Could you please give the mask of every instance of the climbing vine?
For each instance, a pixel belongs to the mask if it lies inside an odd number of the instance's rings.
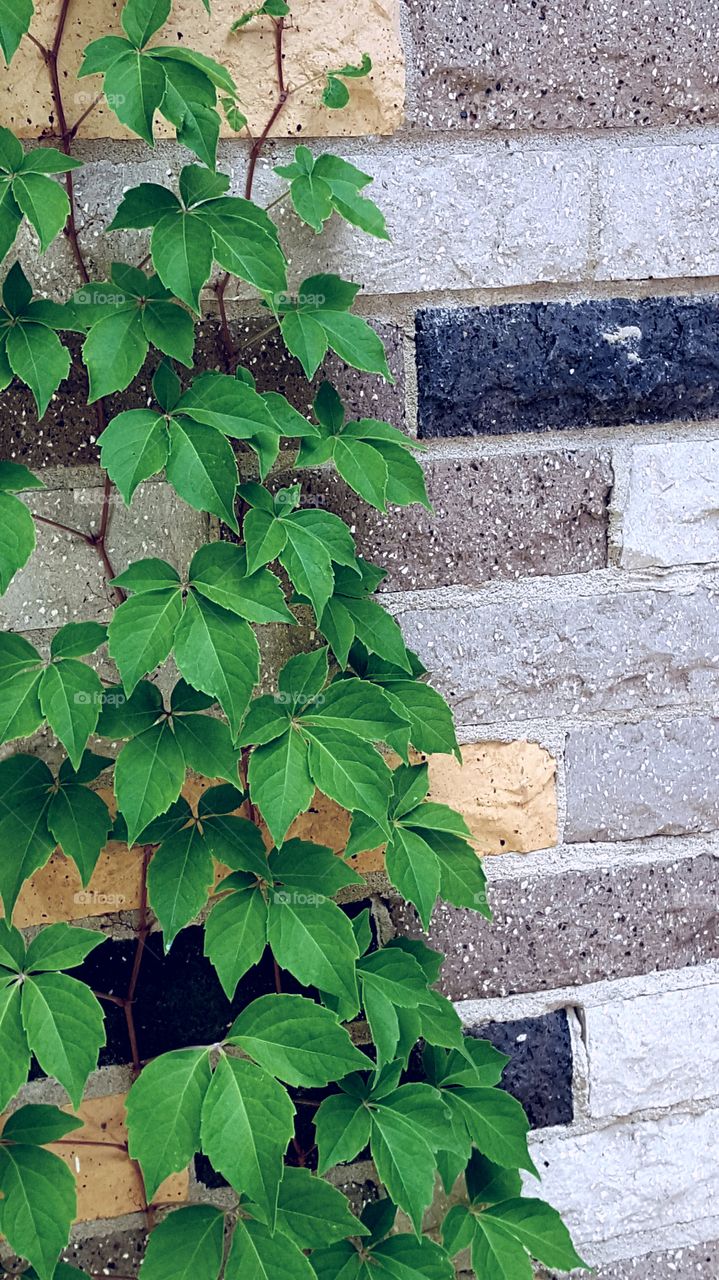
[[[427,754],[459,752],[449,709],[374,594],[384,572],[361,557],[343,520],[303,499],[302,470],[332,466],[358,497],[379,510],[428,501],[415,441],[385,421],[349,418],[336,388],[322,381],[308,417],[277,392],[260,392],[234,343],[224,295],[233,276],[253,287],[269,324],[312,380],[329,350],[350,366],[391,380],[381,340],[352,306],[360,286],[329,272],[294,281],[272,214],[252,200],[256,162],[296,85],[286,82],[282,46],[292,19],[285,0],[272,0],[237,16],[232,32],[263,22],[273,35],[277,86],[265,128],[250,138],[237,89],[225,66],[161,35],[172,0],[125,0],[121,30],[88,44],[79,75],[103,77],[102,91],[73,123],[68,120],[58,62],[71,0],[61,0],[52,45],[41,44],[30,29],[33,0],[0,3],[0,46],[9,64],[23,38],[35,44],[48,73],[56,144],[25,148],[8,129],[0,129],[0,254],[6,260],[26,219],[43,254],[58,234],[67,237],[79,279],[65,302],[35,296],[19,259],[5,271],[0,314],[0,388],[25,383],[41,419],[71,370],[67,334],[80,334],[105,481],[93,533],[31,513],[42,480],[14,461],[0,462],[0,591],[31,558],[38,521],[95,549],[104,572],[112,619],[62,625],[45,655],[14,631],[0,634],[0,743],[27,738],[46,725],[67,752],[57,772],[23,747],[0,762],[0,1105],[7,1114],[0,1136],[0,1232],[28,1278],[70,1280],[83,1274],[60,1260],[76,1210],[74,1176],[53,1150],[83,1123],[75,1114],[105,1039],[103,1002],[124,1011],[135,1079],[127,1099],[128,1157],[138,1165],[150,1233],[141,1280],[371,1280],[451,1280],[456,1256],[467,1250],[480,1280],[531,1280],[533,1258],[559,1270],[583,1266],[555,1209],[525,1191],[521,1171],[534,1175],[523,1108],[499,1086],[506,1058],[483,1040],[465,1037],[456,1010],[436,989],[443,957],[419,940],[377,938],[368,908],[351,915],[336,900],[359,895],[364,881],[356,855],[383,845],[388,881],[428,928],[437,900],[488,913],[483,872],[462,815],[428,799]],[[99,931],[54,923],[27,940],[11,921],[22,886],[59,847],[86,887],[109,840],[138,847],[143,877],[134,960],[125,996],[97,993],[71,974],[104,939]],[[199,916],[206,954],[228,999],[269,949],[277,988],[244,1006],[220,1043],[184,1048],[144,1061],[132,1010],[148,936],[159,929],[165,949]],[[149,147],[158,113],[193,157],[170,186],[144,182],[126,191],[106,233],[138,231],[135,262],[114,262],[106,278],[92,279],[77,231],[72,146],[80,125],[101,100]],[[207,541],[180,571],[161,558],[143,558],[116,574],[107,546],[116,493],[129,506],[139,484],[161,473],[185,503],[223,522],[228,540]],[[319,235],[332,217],[387,240],[383,214],[366,194],[371,178],[337,156],[300,145],[291,164],[276,168],[295,216]],[[158,1189],[201,1152],[235,1193],[231,1211],[199,1203],[165,1212]],[[291,834],[318,791],[352,816],[344,854]],[[194,372],[195,326],[209,285],[219,313],[226,371]],[[377,1196],[358,1213],[326,1173],[369,1152],[377,1173]],[[263,671],[257,633],[269,623],[302,629],[314,637],[273,676]],[[216,167],[221,115],[250,144],[244,196],[230,194],[230,176]],[[346,106],[353,80],[372,71],[366,54],[359,64],[327,69],[316,89],[328,111]],[[72,1108],[18,1102],[33,1059],[65,1090]],[[111,416],[106,398],[126,389],[150,356],[155,369],[148,405]],[[422,1231],[439,1180],[453,1201],[437,1240]],[[210,782],[194,806],[182,795],[189,770]],[[176,675],[166,696],[154,680],[161,668]],[[296,1123],[300,1107],[310,1111],[313,1139]],[[114,683],[102,678],[107,652],[118,674]]]

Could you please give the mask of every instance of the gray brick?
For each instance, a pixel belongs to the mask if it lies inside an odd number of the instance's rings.
[[[709,854],[671,863],[618,866],[521,879],[504,879],[491,881],[488,896],[495,917],[489,923],[473,912],[441,904],[435,910],[429,933],[430,944],[446,954],[440,982],[443,992],[454,1000],[499,996],[564,987],[701,964],[719,957],[719,935],[716,928],[719,896],[716,862]],[[423,934],[412,907],[399,903],[391,909],[399,931],[420,938]]]
[[[564,3],[545,5],[519,0],[509,10],[488,0],[467,7],[457,0],[406,0],[415,49],[415,66],[409,65],[409,121],[434,129],[472,130],[616,127],[700,122],[719,118],[719,87],[711,38],[717,15],[712,0],[690,0],[678,11],[666,0],[648,9],[635,0],[621,7],[607,0],[591,4]]]
[[[439,690],[450,700],[460,724],[483,724],[548,716],[590,716],[607,712],[634,712],[670,706],[678,708],[712,698],[719,688],[719,649],[716,636],[717,600],[713,590],[701,586],[691,593],[677,594],[654,590],[537,601],[511,601],[428,610],[410,609],[399,616],[407,643],[419,653]]]
[[[267,323],[260,318],[232,322],[231,329],[237,353],[236,361],[252,368],[260,390],[282,391],[302,413],[308,413],[321,378],[331,379],[345,401],[349,417],[382,417],[401,429],[405,424],[404,410],[405,384],[401,332],[397,326],[373,322],[386,345],[389,364],[396,384],[386,384],[382,378],[353,370],[330,354],[312,383],[308,384],[297,361],[291,357],[276,334],[266,335]],[[74,357],[70,373],[48,408],[39,428],[31,393],[16,381],[3,394],[3,414],[0,423],[0,457],[21,461],[33,468],[98,462],[99,452],[96,444],[99,428],[94,409],[87,406],[87,377],[80,355],[80,342],[71,335],[66,339]],[[230,370],[216,320],[206,318],[197,324],[194,370],[176,368],[184,384],[203,369]],[[126,409],[146,407],[158,356],[152,354],[139,374],[124,392],[106,399],[106,419]]]
[[[605,566],[607,553],[608,498],[613,476],[608,456],[594,453],[557,451],[550,453],[499,457],[424,460],[432,514],[419,505],[401,509],[391,508],[387,516],[367,506],[330,470],[304,473],[306,490],[352,525],[361,553],[389,570],[382,589],[397,590],[422,589],[458,584],[471,586],[502,579],[581,572]]]
[[[567,811],[565,837],[568,842],[624,840],[663,834],[677,835],[719,829],[719,795],[716,788],[719,771],[719,719],[707,717],[684,718],[670,723],[646,721],[632,725],[574,729],[569,735],[566,751]]]
[[[719,366],[715,338],[719,316],[719,298],[711,295],[694,298],[597,299],[575,303],[523,303],[490,307],[434,308],[417,312],[417,361],[419,396],[419,435],[426,438],[588,428],[629,423],[717,417],[719,410]]]
[[[69,621],[93,619],[108,622],[112,609],[98,554],[91,546],[47,525],[37,524],[37,547],[25,568],[17,574],[0,602],[0,626],[20,630],[55,628]],[[167,484],[149,482],[139,487],[128,509],[116,494],[112,506],[107,548],[116,573],[143,556],[160,556],[184,570],[195,549],[207,539],[207,517],[184,504]],[[102,504],[102,487],[98,478],[97,486],[46,490],[25,495],[32,511],[89,532],[97,527]]]
[[[716,145],[692,146],[684,144],[619,149],[598,166],[600,235],[596,278],[605,280],[707,277],[719,274],[719,228],[714,214],[719,196],[719,149]]]
[[[598,1266],[592,1271],[593,1280],[714,1280],[719,1274],[719,1240],[695,1245],[687,1245],[667,1251],[650,1253]],[[539,1268],[536,1280],[564,1280],[564,1274]],[[461,1280],[465,1280],[463,1273]]]
[[[629,490],[623,514],[620,563],[624,568],[636,568],[719,561],[719,442],[692,441],[641,445],[632,448]]]

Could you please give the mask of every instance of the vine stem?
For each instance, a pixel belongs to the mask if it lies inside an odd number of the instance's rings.
[[[292,91],[287,89],[285,81],[283,59],[283,36],[285,28],[284,18],[273,19],[274,34],[275,68],[277,94],[275,102],[264,126],[259,135],[253,140],[250,150],[244,192],[245,199],[249,200],[252,196],[256,167],[272,129],[283,110]],[[215,289],[220,319],[221,336],[227,359],[231,363],[236,354],[228,322],[225,295],[231,276],[227,271],[216,284]]]

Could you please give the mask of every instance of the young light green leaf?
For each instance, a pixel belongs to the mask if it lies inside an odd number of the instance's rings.
[[[490,1206],[476,1219],[483,1228],[490,1220],[495,1230],[505,1238],[509,1236],[525,1247],[534,1258],[548,1266],[564,1271],[587,1266],[574,1249],[569,1233],[556,1210],[542,1200],[531,1198],[519,1198]]]
[[[214,1169],[225,1177],[236,1192],[249,1196],[258,1206],[262,1219],[274,1230],[277,1210],[278,1192],[283,1175],[283,1158],[294,1131],[293,1120],[295,1109],[285,1089],[267,1072],[252,1063],[222,1054],[219,1060],[204,1102],[202,1117],[202,1146]]]
[[[24,321],[15,324],[9,329],[6,342],[7,358],[11,369],[30,389],[34,397],[39,419],[44,416],[50,400],[60,384],[67,377],[70,367],[70,355],[53,331],[44,324]]]
[[[167,459],[169,445],[166,424],[163,417],[150,410],[129,410],[112,419],[100,437],[101,462],[128,505],[139,483],[154,475],[164,467]]]
[[[130,1089],[126,1104],[130,1157],[139,1161],[143,1174],[148,1201],[152,1200],[165,1178],[184,1169],[200,1148],[202,1107],[211,1079],[209,1051],[204,1049],[168,1052],[149,1063]]]
[[[99,1003],[85,984],[63,973],[47,972],[28,977],[23,985],[22,1016],[29,1046],[44,1072],[57,1079],[66,1090],[75,1108],[79,1107],[88,1075],[97,1067],[99,1050],[105,1043],[104,1015]]]

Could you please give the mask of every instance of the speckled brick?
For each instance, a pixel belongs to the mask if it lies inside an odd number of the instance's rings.
[[[477,725],[547,716],[593,716],[603,712],[648,712],[657,708],[691,706],[716,696],[719,689],[719,647],[717,643],[717,595],[711,588],[701,587],[683,594],[654,590],[540,600],[500,601],[491,604],[408,610],[398,616],[407,641],[428,667],[433,682],[451,702],[460,724]]]
[[[373,322],[384,342],[395,382],[393,386],[377,376],[357,372],[330,353],[312,384],[308,384],[299,365],[276,335],[268,335],[266,322],[260,318],[232,322],[231,328],[237,355],[232,371],[238,362],[249,366],[256,377],[259,389],[283,392],[301,413],[308,413],[318,386],[324,376],[332,380],[345,401],[349,417],[372,416],[387,420],[397,427],[404,428],[404,364],[401,332],[396,326]],[[21,461],[33,468],[94,463],[100,458],[96,442],[100,430],[94,409],[87,406],[87,377],[80,355],[80,342],[71,335],[66,339],[74,357],[69,377],[61,386],[39,425],[31,393],[16,381],[3,394],[3,413],[0,422],[0,458]],[[191,371],[175,366],[184,384],[203,369],[230,369],[216,320],[204,319],[196,327],[195,368]],[[154,352],[127,390],[106,400],[106,419],[128,408],[146,407],[151,391],[151,381],[158,359]]]
[[[719,562],[719,441],[697,441],[636,445],[631,452],[629,489],[622,517],[620,564],[625,568],[667,567],[672,565]]]
[[[91,1276],[124,1277],[137,1275],[145,1251],[147,1232],[143,1227],[134,1229],[89,1236],[83,1235],[81,1230],[76,1231],[70,1244],[62,1253],[62,1259],[72,1265],[85,1271]]]
[[[719,80],[714,59],[716,10],[712,0],[689,0],[678,9],[665,1],[648,8],[636,2],[620,5],[613,0],[585,3],[540,4],[533,0],[518,0],[510,8],[485,0],[468,7],[455,0],[406,0],[416,56],[409,67],[408,116],[411,123],[434,129],[472,130],[619,127],[703,122],[719,118]]]
[[[425,437],[475,435],[619,425],[623,423],[716,417],[719,410],[719,359],[715,339],[719,318],[719,300],[715,295],[697,298],[674,297],[633,300],[619,298],[571,303],[526,303],[484,308],[428,309],[417,312],[417,357],[419,392],[419,435]]]
[[[593,1280],[715,1280],[719,1273],[719,1241],[693,1245],[688,1245],[662,1252],[655,1252],[598,1266],[592,1272]],[[538,1280],[565,1280],[565,1274],[540,1268],[536,1274]],[[465,1280],[464,1272],[459,1280]]]
[[[719,829],[719,718],[688,717],[666,723],[646,721],[631,725],[577,729],[569,734],[566,750],[567,812],[565,839],[570,842],[624,840],[655,835],[678,835]]]
[[[430,943],[446,955],[440,983],[446,995],[457,1000],[544,990],[700,964],[719,957],[719,935],[715,923],[719,906],[719,880],[714,859],[708,854],[696,858],[653,865],[625,865],[539,877],[493,880],[487,893],[495,916],[491,924],[472,912],[442,904],[435,909],[430,931]],[[419,938],[423,934],[412,907],[398,903],[391,910],[399,931]]]
[[[476,586],[487,582],[531,576],[576,573],[606,566],[607,557],[608,500],[613,478],[608,454],[558,451],[514,456],[423,460],[433,513],[418,505],[407,508],[390,508],[387,516],[366,505],[329,469],[305,474],[305,491],[352,526],[361,554],[389,569],[381,589],[397,591],[457,585]]]
[[[566,1012],[560,1009],[540,1016],[502,1022],[495,1021],[466,1028],[469,1034],[489,1041],[500,1051],[511,1059],[503,1071],[502,1086],[521,1102],[534,1129],[571,1123],[573,1116],[573,1095],[572,1090],[573,1060],[570,1035]]]

